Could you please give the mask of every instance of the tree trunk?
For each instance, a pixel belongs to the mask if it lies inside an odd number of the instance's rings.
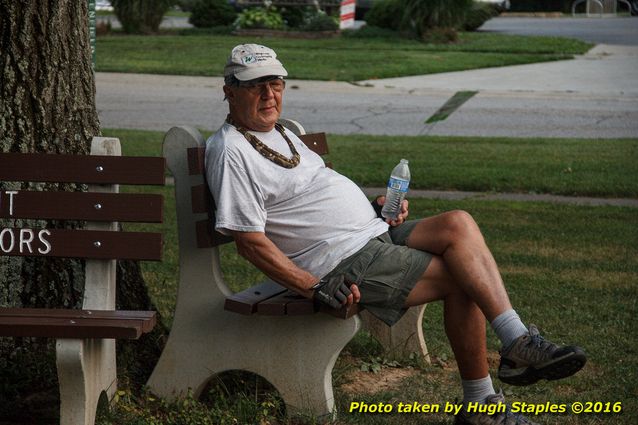
[[[91,137],[99,134],[99,123],[95,103],[95,88],[89,40],[87,0],[36,0],[30,1],[0,0],[0,151],[88,154]],[[0,261],[0,306],[77,308],[81,306],[84,280],[83,262],[75,260],[30,259],[1,256]],[[12,416],[26,405],[57,405],[57,383],[53,351],[54,341],[29,338],[0,338],[0,419]],[[129,309],[152,309],[138,266],[124,263],[118,266],[130,280],[127,291],[138,292],[134,297],[118,297],[119,307]],[[34,190],[45,188],[42,184],[0,183],[0,190],[27,188]],[[14,220],[0,220],[0,227],[24,226],[26,221]],[[51,227],[78,227],[78,223],[57,221],[46,224]],[[82,190],[74,185],[58,185],[57,190]],[[32,416],[42,418],[42,412],[31,411]],[[155,345],[150,352],[156,352],[160,349]]]

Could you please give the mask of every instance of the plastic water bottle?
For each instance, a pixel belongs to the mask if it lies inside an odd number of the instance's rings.
[[[407,159],[401,159],[399,164],[393,169],[388,183],[386,197],[381,213],[382,217],[389,219],[394,219],[399,215],[401,208],[401,204],[405,197],[408,190],[410,179],[410,173]]]

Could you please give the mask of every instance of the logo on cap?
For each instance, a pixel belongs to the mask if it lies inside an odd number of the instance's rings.
[[[246,65],[249,64],[256,62],[256,57],[252,55],[248,55],[241,58],[242,63]]]

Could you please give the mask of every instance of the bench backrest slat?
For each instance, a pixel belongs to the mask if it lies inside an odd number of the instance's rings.
[[[326,135],[325,133],[309,133],[298,136],[307,147],[316,153],[321,156],[325,155],[329,153]]]
[[[165,158],[161,157],[132,157],[84,155],[0,153],[0,181],[8,181],[76,183],[100,184],[164,185]]]
[[[97,259],[120,259],[160,261],[162,254],[162,244],[163,238],[161,233],[120,232],[89,230],[55,229],[2,228],[0,232],[0,255],[74,258]]]
[[[85,192],[41,191],[19,191],[8,193],[0,191],[0,218],[11,219],[79,220],[98,221],[136,222],[163,223],[163,196],[156,194],[132,194]]]

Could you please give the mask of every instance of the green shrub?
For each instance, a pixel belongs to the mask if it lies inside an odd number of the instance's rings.
[[[312,12],[317,10],[312,6],[288,6],[280,9],[280,12],[284,21],[285,26],[289,28],[299,28],[303,25],[307,15]]]
[[[385,28],[394,30],[398,30],[402,15],[402,8],[400,0],[382,0],[378,1],[375,1],[370,9],[365,16],[366,24],[374,27]]]
[[[458,41],[458,33],[455,28],[447,27],[436,27],[432,28],[428,28],[421,36],[422,40],[427,43],[432,44],[446,44],[453,43]]]
[[[401,0],[403,13],[399,29],[402,32],[413,34],[417,37],[423,39],[436,28],[446,28],[453,32],[455,28],[461,27],[465,21],[467,14],[472,6],[472,0]]]
[[[322,11],[316,11],[313,13],[307,14],[302,25],[298,28],[303,31],[334,31],[338,29],[339,25],[337,19],[329,15]]]
[[[483,25],[486,21],[499,14],[498,9],[494,5],[486,3],[480,2],[475,1],[472,6],[470,10],[469,10],[462,28],[467,31],[474,31]]]
[[[244,10],[239,14],[236,22],[238,27],[244,29],[266,29],[281,30],[285,28],[284,22],[282,16],[275,7],[268,7],[266,8],[260,7],[250,8]]]
[[[234,9],[230,6],[226,0],[198,0],[193,7],[189,22],[197,28],[207,28],[230,25],[235,21],[237,14]]]

